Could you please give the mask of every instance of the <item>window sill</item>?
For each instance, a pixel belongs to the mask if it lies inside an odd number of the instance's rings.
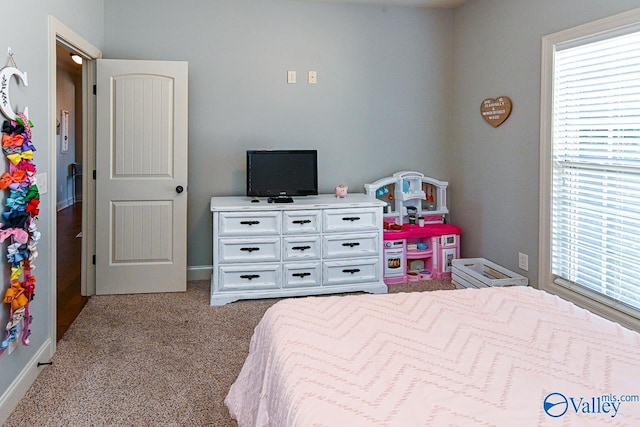
[[[612,302],[612,306],[604,302],[606,298],[588,290],[571,284],[561,284],[553,282],[541,286],[542,289],[552,294],[556,295],[596,314],[611,321],[618,323],[627,328],[640,332],[640,312],[623,304]]]

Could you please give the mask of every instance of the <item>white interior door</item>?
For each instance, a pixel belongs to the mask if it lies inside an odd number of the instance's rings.
[[[186,291],[187,162],[188,76],[188,64],[183,62],[117,60],[97,60],[96,223],[96,294],[117,294]]]

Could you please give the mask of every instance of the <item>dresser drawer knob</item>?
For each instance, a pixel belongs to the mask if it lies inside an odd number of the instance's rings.
[[[342,220],[345,221],[351,221],[351,222],[360,220],[362,218],[358,217],[343,217]]]
[[[360,269],[346,269],[342,270],[344,272],[342,273],[347,273],[354,274],[360,272]]]
[[[301,278],[306,277],[311,275],[311,273],[307,272],[303,272],[305,273],[293,273],[292,275],[293,277],[297,277]]]
[[[300,251],[304,251],[312,248],[309,246],[294,246],[293,248],[292,246],[292,250]]]
[[[299,224],[301,225],[311,223],[311,220],[307,220],[309,219],[305,220],[296,220],[292,221],[294,225],[295,224]]]
[[[352,248],[360,245],[360,243],[356,242],[345,242],[347,243],[343,243],[342,246],[347,247],[348,247]]]
[[[257,225],[260,224],[260,221],[255,221],[255,220],[253,221],[241,221],[240,224],[245,225],[249,225],[249,226],[253,225]]]
[[[240,278],[250,280],[255,279],[260,277],[260,275],[254,274],[252,275],[241,275]]]
[[[239,250],[241,251],[245,251],[250,253],[254,251],[258,251],[261,249],[258,247],[244,247]]]

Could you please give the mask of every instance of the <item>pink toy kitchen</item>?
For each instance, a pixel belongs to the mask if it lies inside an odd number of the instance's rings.
[[[384,262],[383,275],[386,285],[425,280],[451,278],[452,260],[460,257],[460,241],[461,229],[457,226],[445,223],[445,217],[449,212],[447,206],[447,182],[428,177],[419,172],[401,171],[364,186],[366,194],[388,203],[384,209],[383,256]]]

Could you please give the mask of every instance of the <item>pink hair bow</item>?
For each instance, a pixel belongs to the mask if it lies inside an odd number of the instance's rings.
[[[14,241],[22,244],[27,243],[29,239],[29,235],[26,230],[18,228],[11,228],[7,229],[0,229],[0,242],[4,242],[7,238],[13,235],[14,237]]]

